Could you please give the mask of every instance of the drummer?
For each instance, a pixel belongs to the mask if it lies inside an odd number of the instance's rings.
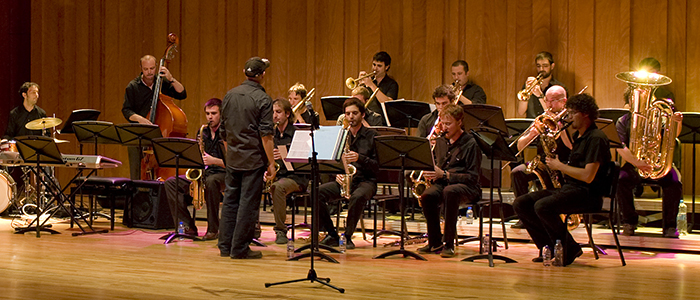
[[[41,130],[30,130],[25,128],[25,125],[29,122],[38,119],[46,117],[46,113],[43,109],[36,105],[39,97],[39,85],[33,82],[26,82],[20,87],[19,92],[23,99],[23,104],[11,110],[6,130],[3,136],[3,139],[10,140],[18,136],[33,135],[41,135]]]

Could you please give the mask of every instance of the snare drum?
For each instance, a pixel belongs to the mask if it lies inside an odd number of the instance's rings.
[[[8,141],[9,140],[2,140],[2,142],[0,142],[0,152],[18,152],[16,144],[16,141],[12,140]]]
[[[17,193],[17,189],[15,181],[8,173],[3,170],[0,170],[0,213],[4,212],[8,208],[15,197]]]

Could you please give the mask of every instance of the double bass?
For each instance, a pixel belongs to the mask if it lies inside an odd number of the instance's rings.
[[[172,60],[176,51],[179,39],[175,34],[170,33],[167,38],[167,47],[164,55],[161,59],[158,66],[153,90],[155,91],[151,103],[151,110],[149,114],[149,121],[154,124],[159,126],[163,137],[185,137],[187,134],[187,118],[182,109],[175,104],[172,97],[166,95],[161,92],[162,82],[163,78],[160,75],[160,68],[164,66]],[[144,156],[141,162],[141,178],[144,180],[165,179],[175,175],[175,170],[171,168],[159,168],[151,148],[145,151]]]

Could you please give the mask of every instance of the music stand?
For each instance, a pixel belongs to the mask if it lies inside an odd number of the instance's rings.
[[[185,138],[156,138],[152,140],[154,153],[159,166],[165,168],[175,168],[177,175],[181,167],[189,169],[204,169],[204,164],[199,146],[196,140]],[[198,237],[187,234],[178,233],[177,230],[160,238],[165,238],[164,244],[168,244],[173,238],[178,238],[182,237],[198,241]],[[180,187],[180,176],[175,175],[176,186]],[[178,187],[175,200],[179,202],[180,190]]]
[[[615,121],[610,119],[604,118],[599,118],[595,120],[596,127],[605,133],[608,139],[610,144],[610,148],[623,148],[624,146],[620,140],[615,124]]]
[[[696,187],[696,144],[700,143],[700,113],[694,112],[683,112],[682,128],[678,138],[682,143],[692,143],[692,209],[690,224],[688,228],[689,233],[693,230],[695,222],[695,209],[696,195],[695,191]]]
[[[48,221],[58,210],[54,210],[43,222],[40,221],[41,217],[44,212],[44,206],[48,206],[50,202],[45,205],[42,202],[40,193],[42,184],[52,195],[54,200],[58,202],[58,206],[65,211],[78,226],[84,235],[87,233],[76,219],[74,213],[77,209],[72,201],[70,200],[74,193],[67,197],[63,194],[65,187],[63,190],[52,180],[48,180],[48,184],[40,175],[42,174],[48,176],[47,172],[41,166],[65,166],[62,155],[59,150],[53,138],[41,136],[23,136],[16,138],[18,151],[22,157],[25,164],[31,167],[31,171],[35,174],[36,178],[35,188],[37,195],[37,216],[35,220],[30,223],[28,227],[15,229],[18,234],[36,230],[36,236],[40,238],[40,231],[46,231],[52,233],[60,233],[56,231],[49,229],[45,225]],[[94,230],[89,222],[81,215],[81,219],[87,224],[92,231],[91,233],[99,233]],[[67,210],[64,205],[67,201],[72,210]],[[106,229],[98,232],[108,232]],[[88,177],[94,173],[93,169]],[[31,227],[35,221],[37,225]],[[82,187],[83,182],[78,187]],[[75,180],[76,176],[71,181]]]
[[[434,163],[429,141],[427,138],[397,135],[395,136],[381,136],[375,137],[375,146],[378,162],[380,169],[393,170],[400,170],[398,181],[399,185],[399,195],[401,214],[401,225],[400,246],[398,250],[389,251],[374,257],[375,259],[384,258],[398,254],[404,257],[410,256],[419,260],[428,260],[418,254],[404,249],[404,239],[406,235],[405,212],[405,200],[404,193],[409,190],[404,191],[406,177],[403,175],[406,169],[434,171]]]
[[[310,194],[312,210],[312,220],[311,245],[309,253],[304,253],[288,260],[298,260],[306,256],[310,257],[310,268],[307,274],[306,278],[297,279],[273,283],[265,283],[266,288],[277,285],[300,282],[308,280],[312,283],[317,282],[334,289],[341,293],[345,293],[345,289],[329,284],[331,278],[319,278],[314,268],[314,259],[316,255],[325,258],[331,262],[339,263],[327,255],[319,251],[319,247],[318,234],[319,230],[318,219],[318,193],[320,172],[318,156],[315,139],[315,128],[317,124],[312,124],[309,134],[311,145],[311,154],[308,159],[311,170],[311,194]],[[328,160],[323,163],[329,165],[330,170],[337,169],[338,159],[334,159],[340,155],[338,153],[332,160]],[[342,144],[333,147],[337,149],[343,149]],[[300,138],[304,135],[299,132],[296,132],[295,139],[298,133]],[[294,160],[288,156],[287,161],[293,162]],[[295,171],[299,170],[298,166],[294,166]],[[340,169],[344,174],[344,168],[342,167]],[[291,145],[294,146],[294,139]],[[290,154],[292,153],[291,148],[290,146]]]
[[[515,154],[507,145],[503,137],[503,131],[487,127],[479,127],[470,129],[471,133],[484,154],[490,159],[491,176],[490,180],[489,213],[489,236],[488,253],[476,255],[461,260],[473,262],[478,259],[488,259],[490,267],[494,267],[493,259],[499,259],[508,263],[515,263],[516,261],[505,256],[493,254],[493,219],[492,212],[494,196],[494,172],[499,171],[500,168],[494,168],[494,160],[499,160],[512,161],[516,160]]]
[[[613,121],[613,124],[622,116],[627,113],[629,113],[629,110],[620,108],[601,108],[603,109],[599,109],[599,118],[609,119]]]
[[[97,120],[97,118],[100,114],[100,110],[88,109],[80,109],[76,110],[73,110],[67,121],[63,123],[63,127],[57,131],[59,134],[63,134],[74,133],[73,128],[73,123],[79,121],[84,121]]]
[[[82,143],[94,143],[94,154],[97,155],[97,150],[98,144],[120,144],[121,142],[113,123],[102,121],[77,121],[73,123],[73,131],[81,146],[82,151]]]
[[[352,98],[349,96],[327,96],[321,98],[321,102],[322,108],[324,115],[328,121],[332,121],[337,120],[340,115],[344,113],[343,110],[343,104],[347,99]]]
[[[483,104],[470,104],[463,106],[464,113],[463,120],[463,129],[466,131],[473,129],[486,127],[494,129],[499,131],[501,135],[508,135],[508,130],[502,109],[498,106]]]
[[[384,102],[384,106],[386,111],[386,118],[389,123],[389,126],[399,128],[417,128],[421,118],[432,111],[430,104],[424,102],[409,100],[396,100]]]
[[[521,136],[524,131],[531,126],[535,119],[527,118],[513,118],[511,119],[505,119],[506,127],[507,129],[506,142],[510,144]]]

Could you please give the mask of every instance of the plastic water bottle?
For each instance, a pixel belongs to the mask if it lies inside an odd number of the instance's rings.
[[[177,232],[179,234],[183,235],[185,232],[185,227],[183,222],[181,220],[178,225]],[[184,237],[180,236],[179,238],[178,236],[178,240],[184,240]]]
[[[552,254],[549,246],[547,245],[545,245],[542,250],[542,252],[543,266],[547,267],[552,265]]]
[[[342,234],[341,235],[339,241],[339,250],[341,253],[345,253],[346,251],[346,238],[344,233]]]
[[[561,240],[556,240],[556,242],[554,250],[554,260],[552,264],[555,266],[559,266],[559,267],[563,266],[563,246],[561,242]]]
[[[679,235],[687,235],[687,207],[683,200],[681,199],[680,201],[677,218],[677,228]]]
[[[286,249],[287,251],[287,258],[289,259],[293,258],[295,249],[294,246],[294,241],[293,239],[289,239],[287,245]]]
[[[469,207],[468,208],[466,214],[466,224],[469,225],[473,224],[474,218],[474,213],[471,206]]]
[[[490,240],[490,238],[488,234],[484,234],[482,244],[482,252],[483,254],[487,254],[489,250]]]

